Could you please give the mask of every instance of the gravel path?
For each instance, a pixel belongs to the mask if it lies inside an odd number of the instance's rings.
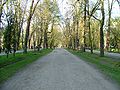
[[[26,67],[25,69],[20,71],[11,78],[1,86],[0,90],[120,90],[116,85],[109,81],[104,78],[104,76],[95,69],[83,61],[78,58],[67,51],[63,49],[56,49],[51,53],[37,61]]]

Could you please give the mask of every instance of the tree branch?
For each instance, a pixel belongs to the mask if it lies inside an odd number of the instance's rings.
[[[92,17],[100,22],[102,21],[93,15],[92,16]]]

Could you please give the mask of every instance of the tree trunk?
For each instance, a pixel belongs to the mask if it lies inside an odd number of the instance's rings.
[[[40,48],[40,44],[39,46],[40,42],[40,37],[38,35],[37,44],[37,49],[39,52]]]
[[[108,16],[108,27],[106,40],[106,47],[107,51],[110,51],[110,37],[111,25],[111,14],[114,1],[115,0],[112,0],[111,5],[109,0],[108,0],[108,13],[109,11]]]
[[[79,43],[79,38],[78,31],[79,25],[79,21],[77,19],[77,23],[76,34],[76,48],[78,51]]]
[[[90,22],[91,18],[90,13],[90,9],[89,8],[90,8],[89,4],[89,0],[87,2],[88,6],[88,25],[89,37],[89,41],[91,54],[93,54],[93,43],[91,35],[91,27]]]
[[[31,49],[31,44],[30,46],[31,40],[31,38],[29,38],[28,44],[28,48]]]
[[[93,43],[91,35],[91,29],[90,22],[90,18],[89,16],[88,23],[89,35],[89,40],[90,46],[91,54],[93,54]]]
[[[33,46],[35,52],[36,46],[36,41],[34,33],[33,36]]]
[[[44,33],[44,42],[43,46],[46,50],[48,47],[48,41],[47,37],[48,39],[47,35],[48,25],[46,22],[46,27]]]
[[[41,20],[41,27],[40,31],[41,29],[41,33],[39,46],[40,49],[42,44],[43,38],[43,22]]]
[[[27,46],[29,35],[30,24],[31,20],[31,15],[28,19],[26,31],[25,38],[25,44],[24,49],[24,53],[27,53]]]
[[[110,49],[110,17],[109,15],[108,23],[108,27],[106,40],[106,48],[108,52]]]
[[[100,25],[101,23],[100,28],[100,56],[103,57],[104,55],[104,35],[103,30],[105,17],[104,6],[104,0],[101,0],[101,7],[102,19]]]
[[[83,42],[83,52],[85,52],[86,42],[86,0],[84,0],[84,33],[83,37],[84,41]]]
[[[51,32],[51,39],[53,35],[54,23],[54,17],[52,21]],[[54,46],[54,40],[52,39],[50,43],[50,48],[53,48]]]
[[[43,38],[42,37],[41,35],[39,47],[41,48]]]
[[[31,7],[30,5],[30,10],[27,22],[26,32],[25,36],[25,40],[24,43],[25,41],[24,45],[25,43],[24,48],[24,53],[27,53],[27,48],[28,44],[27,46],[28,42],[29,36],[30,27],[31,19],[34,13],[35,9],[37,5],[40,0],[38,0],[34,7],[33,8],[34,0],[32,0]]]
[[[24,32],[22,28],[22,49],[24,49]]]
[[[13,33],[13,55],[15,58],[16,46],[16,30],[14,28]],[[15,27],[16,27],[16,26],[15,25]]]

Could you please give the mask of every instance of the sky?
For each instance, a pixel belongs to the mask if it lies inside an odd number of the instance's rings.
[[[65,2],[68,2],[69,0],[57,0],[61,14],[63,17],[65,17],[65,14],[70,9],[70,5]],[[120,8],[117,2],[114,3],[114,5],[113,4],[112,17],[120,17]],[[107,2],[105,2],[105,11],[107,11],[107,8],[108,8]],[[106,18],[108,13],[105,12],[106,13]],[[97,1],[97,0],[92,0],[92,1]],[[108,1],[106,0],[106,1]]]

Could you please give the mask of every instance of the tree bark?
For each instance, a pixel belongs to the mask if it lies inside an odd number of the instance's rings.
[[[79,25],[79,21],[77,19],[77,23],[76,34],[76,48],[78,51],[79,43],[79,38],[78,31]]]
[[[90,21],[90,17],[88,20],[88,25],[89,33],[89,37],[90,49],[92,55],[93,53],[93,43],[91,35],[91,30]]]
[[[84,0],[84,32],[83,39],[84,39],[83,43],[84,41],[83,46],[83,52],[85,52],[86,42],[86,2],[88,1]]]
[[[111,4],[110,5],[110,1],[108,0],[108,13],[109,11],[108,16],[108,28],[107,33],[106,44],[106,48],[108,52],[110,49],[110,37],[111,25],[111,14],[114,1],[115,0],[112,0]]]
[[[100,25],[100,56],[103,57],[104,55],[104,35],[103,30],[105,17],[104,6],[104,0],[101,0],[101,9],[102,17]]]
[[[31,19],[34,13],[36,7],[39,1],[39,0],[37,2],[33,8],[34,0],[32,0],[32,3],[30,7],[30,10],[27,22],[26,32],[25,37],[25,42],[24,40],[25,44],[24,49],[24,53],[27,53],[27,48],[28,44],[27,46],[28,42],[29,36],[30,27]]]
[[[44,42],[43,46],[46,50],[48,47],[48,40],[47,33],[48,27],[48,23],[46,23],[44,33]]]
[[[88,25],[89,37],[89,41],[91,54],[93,54],[93,43],[91,35],[91,27],[90,22],[91,18],[90,14],[90,10],[89,8],[90,8],[89,4],[89,0],[87,2],[88,6]],[[94,13],[92,12],[91,12],[92,15]],[[93,10],[95,8],[94,6]]]
[[[27,53],[27,44],[29,36],[29,32],[31,19],[31,15],[28,19],[26,31],[25,40],[24,53]]]

